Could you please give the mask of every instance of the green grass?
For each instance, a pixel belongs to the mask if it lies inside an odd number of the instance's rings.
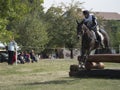
[[[119,90],[120,88],[120,80],[118,79],[114,79],[96,78],[73,78],[69,77],[69,68],[71,64],[77,64],[77,60],[42,60],[37,63],[21,64],[10,66],[6,64],[8,63],[0,63],[0,90]],[[116,68],[120,69],[120,64],[106,63],[106,68]]]

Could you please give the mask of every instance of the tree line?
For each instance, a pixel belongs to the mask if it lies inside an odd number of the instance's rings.
[[[80,48],[80,40],[77,39],[76,32],[76,20],[82,21],[80,20],[83,18],[82,13],[82,3],[78,1],[77,2],[73,0],[71,2],[69,5],[65,5],[64,3],[60,3],[62,4],[58,6],[52,6],[46,11],[44,11],[44,8],[42,4],[44,3],[44,0],[0,0],[0,41],[4,42],[8,42],[10,37],[13,37],[14,35],[16,42],[17,40],[18,45],[20,45],[23,51],[24,50],[31,49],[31,48],[36,50],[38,52],[45,51],[46,49],[57,48],[61,48],[65,47],[70,49],[70,50],[72,54],[73,48]],[[114,47],[118,46],[120,43],[120,28],[118,27],[120,24],[120,22],[116,21],[110,21],[106,23],[105,24],[105,28],[109,34],[110,38],[112,42],[111,45]],[[100,21],[101,25],[105,23],[102,22],[102,19],[98,20]],[[118,28],[114,28],[116,30],[112,30],[113,28],[114,26]],[[111,29],[111,25],[113,26]]]

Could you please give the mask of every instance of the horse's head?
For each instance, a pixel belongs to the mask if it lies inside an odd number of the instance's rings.
[[[76,21],[77,23],[77,35],[78,39],[81,37],[79,36],[83,34],[82,26],[84,24],[81,22]]]

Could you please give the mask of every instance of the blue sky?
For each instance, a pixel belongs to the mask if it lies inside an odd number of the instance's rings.
[[[84,9],[95,11],[108,12],[115,12],[120,13],[120,0],[73,0],[76,1],[85,2],[83,5]],[[44,6],[47,10],[52,4],[57,5],[58,5],[62,2],[63,2],[67,4],[67,3],[71,3],[71,0],[44,0]]]

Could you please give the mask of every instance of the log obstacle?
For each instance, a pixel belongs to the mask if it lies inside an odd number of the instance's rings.
[[[87,78],[89,77],[96,78],[94,77],[99,78],[120,78],[120,70],[118,69],[112,69],[114,70],[110,69],[101,69],[103,70],[99,69],[95,69],[91,70],[80,70],[76,72],[72,71],[69,72],[69,76],[72,77],[83,77],[83,78],[87,77]]]
[[[104,63],[100,62],[86,62],[85,68],[88,70],[95,69],[104,69]]]
[[[86,65],[85,64],[86,69],[104,69],[104,64],[101,62],[107,62],[116,63],[120,63],[120,54],[93,54],[95,55],[91,55],[88,57]],[[80,56],[78,56],[78,60],[80,60]]]
[[[87,76],[89,76],[92,77],[90,76],[95,77],[99,76],[101,77],[105,76],[107,77],[109,76],[114,78],[115,76],[116,78],[119,77],[120,79],[120,70],[114,70],[104,69],[104,64],[101,62],[107,62],[116,63],[120,63],[120,54],[96,54],[94,55],[90,55],[88,58],[85,66],[86,68],[85,70],[79,69],[78,65],[71,65],[70,68],[69,76],[73,76],[77,77],[76,76],[78,77],[83,76],[81,77]],[[80,60],[80,56],[78,56],[78,60]]]
[[[120,54],[97,54],[93,55],[90,55],[87,60],[89,62],[109,62],[116,63],[120,63]]]

